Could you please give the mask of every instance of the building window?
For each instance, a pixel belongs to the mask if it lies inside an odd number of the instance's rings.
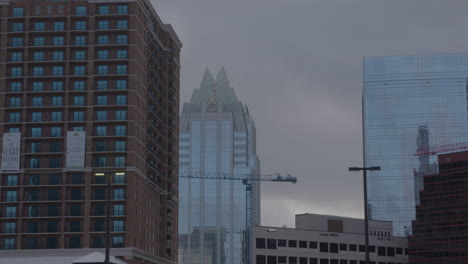
[[[107,146],[106,142],[104,142],[98,141],[100,142],[95,142],[95,150],[98,151],[105,151],[107,150]]]
[[[86,37],[84,36],[75,36],[75,45],[86,45]]]
[[[75,51],[75,60],[86,60],[86,52],[84,51]]]
[[[70,215],[73,216],[81,216],[82,214],[81,205],[71,205],[70,208]]]
[[[98,14],[102,15],[106,15],[109,14],[109,6],[100,6],[99,5]]]
[[[357,251],[357,245],[355,244],[349,244],[349,251]]]
[[[111,231],[118,232],[123,232],[125,230],[124,225],[124,220],[113,220],[113,230]]]
[[[35,189],[34,190],[30,190],[29,193],[29,201],[39,201],[39,190]]]
[[[84,104],[84,96],[74,96],[73,99],[74,106],[83,106]]]
[[[103,220],[95,220],[94,223],[94,231],[101,232],[101,231],[105,231],[105,221]]]
[[[62,76],[63,74],[63,66],[54,66],[53,69],[53,76]]]
[[[116,141],[115,144],[115,151],[126,151],[126,141]]]
[[[23,38],[21,37],[14,37],[11,42],[13,47],[18,47],[23,46]]]
[[[7,186],[17,186],[18,184],[18,176],[16,175],[7,175]]]
[[[126,126],[124,125],[118,125],[120,126],[115,126],[115,136],[126,136]]]
[[[17,191],[8,191],[6,192],[7,202],[13,202],[17,201]]]
[[[34,46],[43,46],[45,45],[45,41],[44,37],[35,37],[34,40]]]
[[[34,67],[33,70],[33,76],[43,76],[44,71],[43,67]]]
[[[125,110],[117,110],[115,113],[115,119],[120,121],[125,120],[127,120],[127,111]]]
[[[49,163],[49,167],[52,168],[58,168],[62,167],[61,165],[62,161],[61,158],[55,157],[54,158],[50,158]]]
[[[123,216],[124,214],[124,205],[122,204],[114,204],[113,207],[113,215],[116,216]]]
[[[62,121],[62,112],[52,112],[51,117],[51,121],[58,122],[58,121]]]
[[[7,250],[11,250],[16,248],[16,239],[14,238],[5,238],[4,241],[4,249]]]
[[[11,56],[11,61],[15,62],[19,62],[23,60],[23,53],[21,52],[13,52]]]
[[[43,91],[43,82],[33,82],[33,83],[32,87],[33,91],[37,92],[39,91]]]
[[[75,173],[70,175],[71,179],[71,183],[74,184],[81,184],[83,183],[83,179],[82,174],[78,173]]]
[[[33,55],[33,60],[36,61],[43,61],[44,59],[44,52],[34,52]]]
[[[74,70],[74,74],[77,75],[85,75],[85,66],[75,66]]]
[[[56,61],[60,61],[64,59],[64,53],[61,51],[54,51],[53,54],[53,60]]]
[[[60,46],[65,45],[64,37],[59,36],[55,36],[53,39],[53,45],[56,46]]]
[[[128,51],[126,50],[117,50],[117,59],[127,59],[128,57]]]
[[[54,142],[50,143],[50,152],[62,152],[62,143],[60,142]]]
[[[124,247],[123,236],[114,236],[112,239],[112,247],[117,248]]]
[[[98,24],[98,28],[101,29],[109,29],[109,21],[99,21]]]
[[[32,142],[31,145],[31,153],[40,153],[41,151],[41,143],[37,142]]]
[[[125,198],[125,189],[114,189],[114,193],[113,198],[115,200],[124,200]]]
[[[115,162],[115,167],[125,167],[125,157],[121,156],[117,156],[119,157],[115,157],[114,164]]]
[[[295,240],[288,240],[288,247],[291,247],[296,248],[297,246],[297,241]]]
[[[12,123],[16,123],[21,122],[20,113],[18,112],[10,112],[9,115],[9,122]]]
[[[14,77],[21,77],[22,75],[22,68],[20,67],[15,67],[11,68],[11,76]]]
[[[52,106],[62,106],[63,104],[63,97],[61,96],[53,96],[52,99]]]
[[[54,30],[57,31],[61,31],[65,30],[65,23],[63,22],[54,22]]]
[[[307,241],[299,241],[299,248],[307,248]]]
[[[97,89],[100,90],[107,90],[108,86],[108,81],[106,80],[98,80],[97,83]]]
[[[84,128],[81,126],[75,126],[74,128],[73,126],[73,131],[84,131]]]
[[[41,122],[42,120],[42,112],[32,112],[31,117],[31,121],[34,122]]]
[[[40,160],[37,158],[31,158],[30,161],[30,168],[40,168]]]
[[[12,107],[21,107],[21,98],[19,97],[12,97],[10,98],[10,102],[9,106]]]
[[[16,233],[16,222],[6,222],[5,225],[5,232],[3,233]]]
[[[384,247],[380,247],[380,245],[377,249],[377,252],[378,256],[386,256],[386,248]]]
[[[297,257],[291,257],[291,256],[287,259],[289,259],[288,263],[291,264],[297,264]]]
[[[55,189],[51,190],[48,190],[48,196],[47,196],[49,201],[55,201],[60,200],[59,194],[59,190]]]
[[[59,185],[60,183],[60,176],[62,175],[56,174],[50,174],[48,180],[48,184],[51,185]]]
[[[74,90],[79,91],[85,90],[85,82],[83,81],[75,81],[74,84]],[[84,103],[84,98],[83,101]]]
[[[24,31],[24,23],[13,23],[12,26],[12,31],[15,32],[20,32]]]
[[[81,189],[72,189],[70,192],[70,196],[71,200],[82,200],[82,193]]]
[[[8,127],[8,132],[11,133],[15,133],[20,132],[20,128],[16,127],[10,127],[9,129]]]
[[[98,37],[98,44],[109,44],[109,36],[105,35],[102,35]]]
[[[98,53],[98,59],[100,60],[104,60],[109,58],[108,54],[110,53],[106,50],[99,50]]]
[[[342,251],[347,251],[347,244],[340,243],[339,246],[339,250]]]
[[[119,105],[126,105],[127,103],[127,96],[125,95],[117,95],[116,98],[116,104]]]
[[[13,8],[13,17],[20,17],[24,16],[24,8]]]
[[[117,65],[116,72],[118,74],[127,74],[127,65]]]
[[[52,127],[51,129],[50,136],[53,137],[60,137],[62,133],[61,132],[61,127]]]
[[[107,96],[97,96],[97,105],[107,105]]]
[[[322,242],[320,242],[320,252],[329,252],[329,247],[328,243]]]
[[[113,183],[116,184],[124,184],[125,182],[125,173],[115,173],[113,180],[114,180]]]
[[[267,249],[276,249],[277,247],[277,240],[275,239],[267,239]]]
[[[55,237],[47,237],[46,244],[47,249],[53,249],[58,247],[58,239]]]
[[[338,253],[338,244],[336,243],[330,243],[330,247],[329,248],[331,253]]]
[[[128,21],[126,20],[118,20],[117,23],[117,28],[120,29],[128,29]]]
[[[107,111],[97,111],[96,114],[96,119],[99,121],[106,121],[107,119]]]
[[[86,30],[86,22],[84,21],[76,21],[75,24],[75,30]]]
[[[59,216],[59,207],[56,205],[51,205],[47,207],[47,216]],[[48,232],[57,232],[57,229],[54,229],[54,231],[49,231],[49,227],[50,221],[48,224]]]
[[[77,112],[73,112],[73,121],[84,121],[84,112],[82,111],[75,111]]]
[[[52,91],[62,91],[63,89],[63,82],[61,81],[53,81],[52,84]]]
[[[120,14],[128,14],[128,5],[119,5],[117,8],[117,13]]]
[[[128,44],[128,36],[126,35],[118,35],[117,38],[117,44]]]
[[[87,8],[84,6],[79,6],[75,8],[75,15],[81,16],[85,16],[87,13]]]
[[[20,82],[11,82],[10,85],[10,91],[13,92],[20,92],[22,89],[22,83]]]
[[[105,126],[97,126],[96,129],[96,135],[99,136],[106,136],[107,134],[107,127]]]
[[[108,74],[108,66],[106,65],[99,65],[97,70],[99,71],[97,72],[99,75],[103,75]]]
[[[9,218],[13,218],[17,216],[16,215],[17,207],[15,206],[7,206],[5,210],[5,217]]]
[[[96,167],[106,167],[106,157],[102,156],[98,156],[97,158],[96,156]]]
[[[116,85],[116,89],[120,90],[127,89],[127,80],[117,80]]]
[[[34,30],[37,31],[43,31],[45,30],[45,26],[44,22],[36,22],[34,25]]]
[[[31,132],[32,137],[41,137],[42,135],[42,128],[38,127],[34,127],[31,129],[32,133]]]

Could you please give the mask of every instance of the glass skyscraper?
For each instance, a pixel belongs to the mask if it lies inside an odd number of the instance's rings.
[[[193,91],[191,102],[184,104],[180,121],[179,168],[181,172],[206,173],[252,174],[259,174],[259,161],[256,154],[256,139],[254,123],[247,108],[237,98],[233,89],[229,84],[225,70],[223,68],[217,75],[215,79],[208,69],[205,73],[200,88]],[[246,234],[246,206],[246,187],[241,181],[226,179],[207,179],[179,178],[179,263],[188,264],[214,263],[219,264],[239,264],[244,262],[243,256]],[[253,224],[259,224],[260,216],[259,193],[260,189],[259,184],[253,184],[252,202]]]
[[[468,54],[449,54],[441,55],[378,57],[365,58],[364,66],[363,120],[364,124],[365,166],[380,166],[383,170],[368,173],[368,194],[369,214],[371,219],[393,221],[395,235],[406,235],[411,233],[411,221],[415,219],[415,208],[419,201],[419,193],[423,188],[422,179],[424,175],[437,173],[437,156],[425,151],[430,147],[445,151],[444,146],[468,142],[467,88],[468,70]]]

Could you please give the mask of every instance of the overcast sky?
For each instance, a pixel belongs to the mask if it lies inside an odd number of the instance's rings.
[[[294,227],[294,213],[315,213],[362,217],[362,174],[347,172],[348,166],[362,166],[361,102],[362,86],[362,57],[374,56],[468,52],[468,1],[462,0],[237,0],[152,0],[163,22],[172,24],[184,45],[181,57],[181,104],[188,101],[194,88],[199,87],[205,67],[210,68],[215,75],[223,65],[239,99],[248,106],[257,128],[257,152],[261,161],[262,173],[287,172],[299,178],[298,184],[263,183],[262,188],[262,225]]]

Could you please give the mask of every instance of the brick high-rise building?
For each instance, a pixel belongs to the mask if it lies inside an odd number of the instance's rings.
[[[421,203],[416,208],[416,220],[413,221],[413,235],[409,238],[410,263],[415,264],[458,264],[467,263],[468,259],[468,186],[468,151],[461,152],[438,155],[438,164],[439,174],[430,175],[424,176],[424,188],[420,194],[420,199]]]
[[[0,249],[7,250],[0,254],[19,254],[26,249],[54,254],[54,249],[72,249],[94,248],[100,252],[105,245],[107,178],[112,178],[111,235],[112,247],[122,247],[111,254],[125,255],[131,263],[140,263],[137,259],[145,259],[146,263],[168,263],[177,261],[177,201],[179,78],[179,57],[181,43],[171,26],[163,23],[148,0],[84,0],[80,1],[24,0],[0,0],[0,132],[3,136],[0,196]]]

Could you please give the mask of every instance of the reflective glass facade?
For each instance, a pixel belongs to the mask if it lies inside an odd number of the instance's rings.
[[[415,219],[415,208],[419,201],[419,193],[423,188],[423,175],[437,173],[437,156],[427,154],[417,155],[418,151],[431,147],[467,142],[468,133],[467,98],[468,54],[380,57],[365,58],[364,66],[363,120],[364,124],[365,166],[380,166],[383,170],[368,173],[368,197],[369,211],[371,219],[393,221],[396,235],[411,234],[411,221]]]
[[[222,69],[215,80],[208,70],[205,74],[200,89],[195,89],[191,102],[184,104],[180,122],[179,153],[179,168],[181,172],[234,173],[259,173],[259,162],[255,152],[255,127],[246,107],[237,99],[227,80],[226,73]],[[179,197],[179,263],[189,264],[208,263],[225,263],[236,264],[243,263],[243,247],[246,228],[246,187],[240,180],[224,180],[180,178],[179,183],[180,192]],[[253,205],[254,224],[259,223],[259,186],[254,184]]]

